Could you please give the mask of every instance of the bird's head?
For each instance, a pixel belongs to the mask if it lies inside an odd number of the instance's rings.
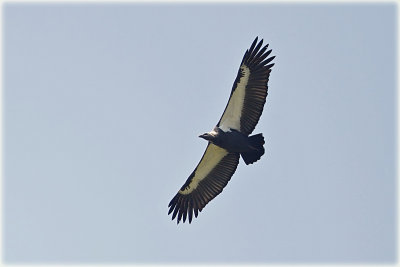
[[[211,133],[205,133],[199,136],[199,137],[209,141],[213,141],[215,139],[215,135],[214,135]]]

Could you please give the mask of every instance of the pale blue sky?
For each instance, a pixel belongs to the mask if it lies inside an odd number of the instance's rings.
[[[4,159],[3,254],[7,263],[385,263],[396,261],[396,77],[396,5],[390,4],[276,4],[73,4],[4,4],[3,9],[3,69]],[[269,43],[276,58],[269,84],[270,89],[263,115],[255,131],[264,133],[267,153],[258,163],[248,166],[242,162],[225,190],[205,208],[191,224],[176,224],[167,213],[167,205],[197,164],[207,144],[196,136],[212,129],[222,114],[242,56],[257,35]]]

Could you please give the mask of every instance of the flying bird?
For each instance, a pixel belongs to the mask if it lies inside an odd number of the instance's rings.
[[[276,56],[268,57],[272,50],[267,50],[268,44],[262,47],[263,40],[259,41],[257,36],[251,46],[245,53],[240,65],[237,76],[234,82],[229,99],[222,116],[213,130],[198,136],[208,141],[207,147],[199,163],[169,204],[169,214],[173,213],[172,220],[177,217],[177,223],[188,220],[190,224],[194,216],[197,217],[199,212],[213,199],[222,192],[236,170],[240,155],[247,166],[259,160],[264,153],[264,138],[261,133],[250,136],[259,120],[262,113],[268,92],[268,82],[271,69],[274,63],[270,63]]]

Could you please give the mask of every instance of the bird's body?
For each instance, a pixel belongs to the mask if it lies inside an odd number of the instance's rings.
[[[257,37],[244,55],[227,104],[221,118],[212,131],[198,136],[208,141],[208,145],[198,165],[169,204],[169,214],[173,212],[172,220],[177,216],[177,222],[184,221],[188,218],[190,223],[194,214],[195,218],[208,202],[219,194],[227,184],[236,170],[241,155],[246,165],[251,164],[259,160],[264,153],[264,137],[260,134],[250,136],[261,116],[268,92],[267,84],[271,68],[274,64],[269,64],[275,57],[268,57],[272,50],[267,50],[268,44],[262,48],[262,40],[257,44]]]
[[[263,145],[264,145],[264,139],[261,134],[256,135],[249,137],[239,131],[234,129],[230,129],[225,132],[221,129],[219,127],[215,127],[212,131],[199,136],[204,139],[209,141],[215,145],[224,149],[230,152],[236,153],[240,153],[246,164],[252,163],[259,159],[265,152]],[[248,160],[248,156],[247,158],[246,155],[253,155],[257,159],[252,160]],[[254,142],[255,139],[259,142]]]
[[[230,129],[229,131],[225,132],[216,126],[211,132],[199,136],[202,138],[209,141],[218,146],[225,149],[230,152],[246,152],[251,151],[251,147],[249,144],[248,138],[249,137],[234,129]]]

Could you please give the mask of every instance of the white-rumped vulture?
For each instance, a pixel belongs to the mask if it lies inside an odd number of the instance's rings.
[[[259,160],[264,153],[264,139],[261,133],[249,136],[253,131],[261,116],[268,92],[268,82],[274,56],[268,57],[272,50],[267,50],[268,44],[262,47],[263,39],[258,43],[258,36],[244,55],[236,78],[233,85],[229,100],[219,121],[212,131],[199,136],[209,141],[208,145],[198,165],[175,196],[170,202],[168,214],[173,213],[172,219],[177,218],[177,223],[188,220],[190,224],[193,216],[197,217],[207,203],[221,193],[236,170],[241,155],[246,165],[251,164]]]

